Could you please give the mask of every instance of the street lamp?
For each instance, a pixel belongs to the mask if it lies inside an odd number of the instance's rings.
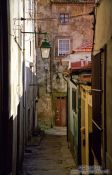
[[[50,58],[49,57],[51,46],[49,42],[46,37],[47,33],[48,32],[35,32],[37,31],[31,32],[22,32],[21,30],[21,33],[26,34],[35,34],[35,36],[38,35],[45,35],[45,37],[42,42],[40,46],[41,56],[43,60]],[[46,94],[47,92],[47,73],[48,71],[45,65],[46,79]],[[51,70],[51,57],[50,59],[50,72]],[[52,85],[51,88],[52,90]],[[51,77],[50,78],[51,80]]]
[[[51,46],[48,40],[45,38],[42,42],[41,47],[40,45],[42,59],[48,59],[49,57]]]
[[[45,59],[49,58],[49,57],[51,46],[49,42],[46,38],[47,32],[35,32],[37,31],[31,32],[22,32],[21,30],[21,33],[28,34],[35,34],[35,36],[38,35],[45,35],[45,37],[41,44],[40,48],[41,50],[41,55],[43,59]]]

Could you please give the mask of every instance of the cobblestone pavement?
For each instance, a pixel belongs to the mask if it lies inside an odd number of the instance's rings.
[[[43,134],[43,136],[37,136],[33,137],[31,142],[26,148],[25,152],[23,165],[20,175],[70,175],[70,171],[75,167],[74,161],[70,152],[68,148],[66,140],[66,136],[62,136],[50,135]]]

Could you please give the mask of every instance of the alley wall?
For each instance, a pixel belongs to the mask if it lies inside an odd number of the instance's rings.
[[[95,29],[94,40],[93,59],[98,55],[96,54],[100,54],[101,66],[101,75],[102,77],[101,82],[102,86],[101,87],[103,92],[102,93],[102,102],[101,106],[102,120],[103,133],[102,134],[102,148],[101,146],[102,152],[101,156],[102,158],[102,162],[103,166],[111,170],[112,172],[112,151],[111,147],[112,143],[111,138],[112,132],[111,128],[112,122],[111,116],[112,96],[112,90],[111,92],[112,86],[112,72],[111,74],[112,68],[112,43],[112,14],[111,16],[112,8],[112,1],[110,0],[102,0],[99,4],[95,9],[95,16],[96,22]]]
[[[3,164],[2,168],[0,168],[0,174],[5,175],[11,174],[16,175],[16,172],[19,170],[23,160],[25,145],[27,144],[31,137],[33,130],[37,125],[37,122],[35,125],[35,116],[37,91],[36,67],[36,61],[35,40],[35,36],[30,34],[24,35],[26,34],[22,32],[34,32],[34,21],[32,21],[34,14],[30,9],[34,10],[34,1],[23,0],[21,1],[12,0],[10,1],[4,1],[6,2],[1,1],[0,6],[0,19],[4,18],[7,24],[5,32],[3,24],[4,25],[3,21],[1,22],[2,34],[2,39],[0,51],[2,53],[4,49],[8,47],[5,52],[7,53],[7,60],[4,54],[2,54],[2,60],[3,58],[2,65],[2,70],[6,70],[0,72],[0,78],[2,75],[3,82],[7,82],[7,89],[2,82],[1,88],[2,86],[2,95],[1,99],[8,99],[6,104],[4,100],[2,100],[2,111],[1,120],[0,126],[2,123],[1,134],[2,132],[1,139],[1,146],[2,144],[1,151],[3,148],[3,155],[0,153],[1,156],[4,161],[1,165]],[[1,9],[5,9],[7,12],[7,17]],[[3,112],[8,110],[7,115]],[[6,36],[8,36],[6,42],[2,42],[6,40]],[[4,152],[8,153],[6,156]],[[25,20],[29,18],[29,20]],[[6,61],[5,65],[4,61]]]

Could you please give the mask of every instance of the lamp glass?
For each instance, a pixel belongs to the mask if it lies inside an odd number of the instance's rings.
[[[48,58],[49,58],[50,50],[51,46],[47,39],[45,38],[42,42],[40,49],[41,47],[41,55],[43,59]]]
[[[41,55],[43,59],[45,59],[49,58],[50,48],[41,48]]]

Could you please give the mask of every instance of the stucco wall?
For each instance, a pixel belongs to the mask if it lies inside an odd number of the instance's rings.
[[[19,163],[21,163],[23,156],[25,142],[27,142],[29,131],[31,135],[32,130],[33,120],[33,113],[34,101],[36,97],[36,85],[35,88],[32,84],[36,83],[36,73],[35,64],[36,60],[35,43],[35,39],[34,35],[28,34],[26,35],[20,32],[25,32],[29,32],[34,31],[34,26],[33,22],[29,21],[22,21],[21,18],[22,17],[30,18],[32,14],[29,13],[31,13],[31,9],[29,9],[29,1],[24,0],[21,1],[11,0],[9,4],[10,4],[9,9],[10,13],[9,20],[10,26],[9,24],[10,29],[8,34],[10,39],[9,44],[10,56],[10,91],[11,99],[10,104],[11,102],[10,109],[10,115],[13,119],[13,127],[11,131],[13,133],[11,133],[13,140],[11,144],[12,144],[12,174],[14,175],[16,174],[16,163],[18,163],[18,167],[17,168],[19,168]],[[30,66],[30,62],[34,62],[34,66],[32,69]],[[30,108],[30,115],[28,118],[28,111]],[[33,4],[31,4],[33,10]],[[25,2],[25,6],[24,8],[24,4]],[[31,0],[30,3],[32,2]]]
[[[12,148],[12,171],[13,175],[17,174],[16,173],[16,169],[17,151],[17,120],[18,110],[19,100],[22,98],[23,94],[22,73],[22,64],[23,58],[21,49],[22,47],[22,40],[20,30],[19,28],[21,24],[20,21],[15,20],[17,19],[21,16],[23,16],[22,6],[22,2],[18,2],[18,3],[14,1],[10,1],[10,85],[11,103],[10,114],[13,118],[13,131],[12,135],[13,139]],[[21,115],[19,116],[20,118],[21,127],[23,130],[23,119]],[[23,135],[22,132],[20,138],[22,146],[23,144]],[[20,148],[20,155],[19,155],[21,158],[22,151]],[[20,44],[20,47],[21,48],[18,47],[17,43]],[[22,115],[22,111],[21,109],[21,113]],[[19,15],[18,13],[19,10]]]
[[[111,110],[112,106],[112,69],[112,14],[112,1],[110,0],[102,0],[100,4],[96,9],[96,24],[95,31],[94,50],[93,54],[96,55],[96,53],[100,51],[100,49],[104,47],[106,44],[107,48],[107,49],[105,53],[103,54],[106,54],[106,116],[102,115],[105,117],[106,117],[106,141],[105,146],[107,146],[106,155],[106,167],[112,171],[112,151],[111,147],[112,145],[112,141],[111,136],[112,138],[112,132],[111,128],[112,124]],[[104,107],[105,106],[102,106],[102,110]],[[104,83],[103,81],[102,83]]]
[[[104,46],[108,41],[109,43],[110,38],[112,34],[112,18],[111,14],[112,10],[112,1],[110,0],[102,0],[100,4],[96,9],[96,22],[95,33],[95,37],[94,44],[95,42],[94,49],[94,54],[95,56],[96,52],[98,52],[100,48],[104,47]]]

